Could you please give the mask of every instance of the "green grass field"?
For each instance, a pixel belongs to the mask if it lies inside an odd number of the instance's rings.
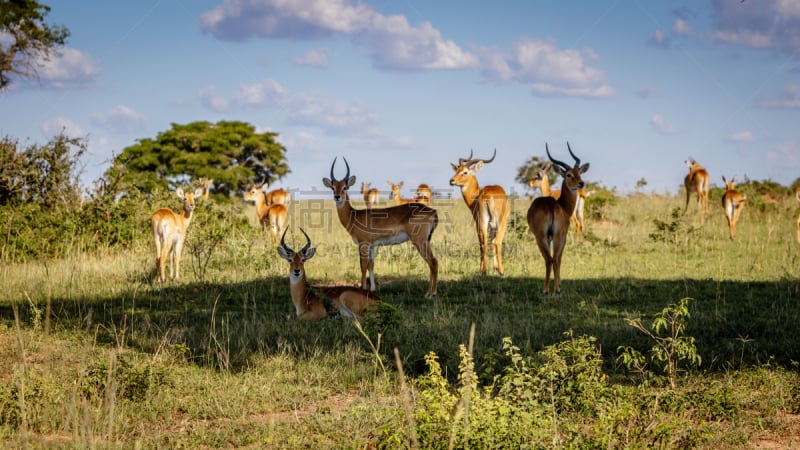
[[[524,218],[531,200],[515,198],[505,243],[505,275],[480,275],[476,231],[462,199],[434,201],[441,220],[432,240],[439,263],[439,296],[426,300],[428,268],[409,244],[379,248],[375,269],[384,308],[359,327],[342,319],[303,324],[295,320],[288,285],[288,264],[278,257],[268,237],[255,227],[252,207],[237,203],[198,207],[184,252],[181,283],[155,284],[153,244],[147,238],[126,252],[98,255],[78,253],[64,259],[5,265],[0,270],[0,439],[10,447],[85,448],[133,447],[154,448],[205,447],[299,448],[448,447],[516,446],[504,432],[536,447],[624,448],[663,447],[748,448],[773,442],[786,447],[800,446],[800,336],[800,246],[795,239],[796,206],[787,197],[782,204],[746,207],[734,242],[729,240],[719,198],[711,197],[711,211],[703,220],[692,203],[685,218],[672,217],[682,199],[642,195],[623,198],[605,211],[603,220],[588,221],[588,235],[582,238],[570,231],[562,268],[562,295],[541,295],[544,265]],[[309,233],[318,254],[305,265],[311,284],[356,283],[360,276],[356,248],[337,220],[332,201],[298,200],[291,205],[288,240],[295,248],[303,243],[298,225]],[[655,314],[689,297],[684,337],[693,337],[700,366],[682,364],[677,388],[670,388],[656,362],[637,372],[620,363],[618,347],[632,347],[646,355],[654,342],[625,321],[639,318],[648,326]],[[520,373],[507,369],[517,361],[504,349],[507,337],[538,375],[555,372],[545,390],[540,378],[526,375],[518,383],[551,395],[509,404],[523,431],[496,418],[512,414],[497,405],[507,399],[501,380]],[[425,389],[433,378],[425,356],[435,352],[449,387],[448,393]],[[592,351],[598,358],[597,377],[582,378],[585,352],[579,337],[593,337]],[[469,343],[471,326],[475,330],[467,365],[459,347]],[[474,374],[479,389],[465,396],[468,374]],[[556,371],[552,355],[573,352]],[[402,367],[408,383],[401,383],[397,366]],[[447,412],[437,417],[433,405]]]

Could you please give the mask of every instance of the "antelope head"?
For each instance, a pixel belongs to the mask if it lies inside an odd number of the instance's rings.
[[[290,283],[296,283],[300,281],[304,278],[304,263],[314,256],[316,249],[311,247],[311,240],[305,231],[301,227],[300,230],[306,238],[306,244],[302,247],[300,251],[295,251],[288,246],[285,242],[285,235],[288,228],[284,232],[281,238],[280,245],[277,249],[278,254],[290,263]]]
[[[348,199],[347,194],[347,190],[355,184],[356,180],[356,176],[350,176],[350,172],[349,165],[345,157],[343,159],[346,166],[346,174],[344,178],[340,180],[337,180],[334,175],[334,168],[336,160],[335,157],[330,170],[330,178],[323,178],[323,185],[331,189],[332,189],[337,208],[342,207]]]
[[[581,174],[586,172],[589,168],[589,163],[580,164],[580,160],[572,151],[568,142],[567,144],[568,150],[575,162],[572,167],[561,161],[554,159],[549,152],[549,149],[546,143],[546,152],[549,159],[552,163],[553,167],[557,174],[563,177],[564,181],[563,183],[571,192],[576,193],[580,189],[584,187],[584,183],[581,178]]]
[[[479,171],[484,166],[482,165],[490,163],[496,158],[496,148],[491,159],[483,159],[473,158],[473,153],[472,149],[468,158],[459,158],[458,163],[459,164],[451,163],[451,166],[455,172],[455,174],[450,180],[450,186],[466,186],[470,179],[475,179],[475,172]]]

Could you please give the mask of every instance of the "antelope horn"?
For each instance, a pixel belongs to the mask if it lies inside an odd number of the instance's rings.
[[[350,177],[350,170],[349,165],[346,159],[346,158],[343,157],[343,159],[345,163],[347,171],[346,170],[346,175],[344,179],[344,180],[348,180]]]
[[[470,165],[474,162],[472,159],[473,155],[473,151],[471,148],[469,157],[465,158],[459,158],[459,165],[465,165],[466,162],[468,164],[466,165]]]
[[[567,142],[568,151],[575,161],[575,166],[573,167],[579,167],[580,165],[580,158],[576,157],[572,151],[568,141]]]
[[[572,167],[570,167],[568,165],[561,161],[554,159],[549,152],[549,148],[547,142],[546,144],[546,151],[547,155],[551,162],[555,163],[561,167],[566,170],[568,170]]]
[[[333,181],[337,181],[334,175],[334,168],[336,160],[339,157],[335,157],[330,170],[330,179]]]
[[[305,254],[310,247],[311,245],[311,241],[309,237],[302,227],[299,227],[300,230],[304,235],[307,241],[307,242],[304,246],[300,251],[301,254],[305,255]]]
[[[294,253],[294,251],[286,245],[285,240],[285,236],[288,230],[288,226],[284,231],[282,235],[280,243],[281,247],[289,253]]]

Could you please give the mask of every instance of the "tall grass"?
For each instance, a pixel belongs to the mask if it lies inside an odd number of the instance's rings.
[[[437,354],[446,380],[456,384],[465,358],[458,350],[475,326],[470,360],[479,383],[488,384],[505,369],[504,338],[512,341],[522,354],[531,355],[564,341],[564,332],[596,339],[604,372],[626,384],[634,380],[616,360],[620,345],[646,351],[652,345],[624,319],[647,319],[682,298],[692,298],[685,334],[694,338],[703,363],[684,383],[691,386],[710,376],[725,380],[737,373],[775,382],[771,392],[800,392],[796,378],[769,369],[755,376],[750,368],[794,368],[800,356],[796,324],[800,322],[800,251],[794,236],[795,211],[788,203],[769,210],[744,209],[735,241],[729,241],[724,217],[713,196],[711,213],[703,219],[692,206],[685,217],[672,217],[683,200],[672,197],[632,196],[607,209],[604,221],[589,222],[587,236],[569,235],[562,268],[562,295],[541,295],[544,265],[524,219],[530,200],[514,199],[505,246],[505,275],[480,275],[477,238],[470,214],[460,199],[435,201],[440,220],[432,242],[439,264],[439,296],[427,301],[427,266],[409,244],[378,249],[375,265],[379,294],[393,314],[368,319],[360,329],[344,321],[296,322],[289,294],[288,268],[252,219],[250,206],[198,207],[184,252],[183,283],[154,284],[154,256],[149,239],[123,252],[0,266],[0,380],[8,387],[0,391],[0,437],[16,446],[197,446],[354,447],[393,438],[387,429],[409,427],[408,401],[388,362],[396,360],[411,379],[427,374],[426,354]],[[299,199],[290,206],[290,246],[302,239],[297,227],[306,229],[318,251],[306,267],[311,284],[356,283],[360,277],[357,250],[339,223],[331,200]],[[658,239],[656,222],[677,222],[678,233]],[[792,410],[792,400],[778,394],[786,403],[769,411]],[[215,239],[212,253],[203,253],[204,239]],[[377,357],[385,369],[375,370]]]

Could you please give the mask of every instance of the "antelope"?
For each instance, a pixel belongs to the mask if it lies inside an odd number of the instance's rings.
[[[800,216],[798,216],[796,228],[797,228],[797,240],[799,244],[800,242]],[[795,196],[799,203],[800,201],[800,188],[799,186],[796,190],[796,194]]]
[[[580,188],[578,191],[578,196],[576,200],[575,209],[570,217],[570,221],[574,226],[577,233],[585,234],[585,224],[584,209],[586,197],[590,196],[595,191],[590,191]],[[561,189],[551,189],[547,173],[546,171],[552,167],[552,164],[549,164],[540,170],[536,177],[528,181],[528,185],[532,187],[537,187],[540,189],[542,196],[554,197],[557,201],[561,195]]]
[[[735,175],[731,180],[727,180],[723,175],[722,177],[723,181],[726,185],[726,191],[722,197],[722,204],[728,224],[729,230],[729,239],[734,240],[736,229],[736,224],[748,198],[735,189],[734,184],[737,181]]]
[[[286,190],[282,188],[279,188],[266,192],[266,202],[267,206],[270,206],[278,204],[288,206],[290,202],[291,197],[290,193]]]
[[[171,279],[178,281],[180,277],[180,261],[182,248],[187,234],[187,230],[191,221],[196,199],[202,197],[203,189],[199,188],[193,192],[186,192],[181,188],[176,188],[176,195],[183,200],[183,209],[181,214],[177,214],[167,207],[156,210],[151,219],[151,223],[156,249],[156,264],[158,271],[158,280],[163,284],[166,280],[166,267],[167,257],[171,258]]]
[[[311,247],[311,240],[306,232],[301,228],[300,229],[306,239],[306,244],[298,251],[291,249],[285,242],[286,229],[283,233],[277,252],[283,258],[289,262],[289,276],[290,292],[298,320],[315,320],[323,318],[328,315],[322,299],[308,288],[304,263],[315,255],[315,248]],[[342,317],[351,319],[360,320],[367,311],[376,308],[379,300],[375,295],[366,290],[348,286],[331,286],[329,287],[318,287],[324,296],[340,313]]]
[[[254,185],[249,190],[244,193],[243,199],[248,202],[254,202],[261,227],[265,230],[268,228],[272,236],[273,243],[278,243],[278,238],[286,229],[288,225],[288,211],[286,206],[280,203],[268,204],[267,200],[267,196],[261,188],[262,185]]]
[[[570,218],[570,220],[574,226],[576,233],[585,234],[585,222],[584,207],[586,198],[594,193],[594,191],[587,191],[581,187],[577,193],[576,203],[574,211]]]
[[[430,187],[426,184],[421,184],[417,187],[415,201],[423,204],[430,205],[433,196]]]
[[[364,197],[367,208],[377,206],[380,198],[380,194],[377,188],[371,188],[371,183],[363,183],[362,181],[361,191]]]
[[[399,183],[395,184],[388,180],[387,183],[390,187],[392,192],[392,196],[396,205],[402,205],[416,202],[416,199],[407,199],[401,198],[400,190],[405,182],[401,181]]]
[[[539,249],[544,259],[546,269],[544,282],[543,293],[548,295],[549,291],[551,269],[554,276],[554,290],[556,294],[560,294],[560,270],[566,239],[570,226],[570,217],[575,209],[579,189],[583,188],[584,184],[580,176],[589,169],[589,163],[580,164],[580,160],[572,151],[567,142],[568,151],[576,163],[572,167],[551,157],[546,143],[546,152],[555,170],[563,179],[561,189],[562,194],[558,200],[552,197],[538,197],[532,203],[527,214],[527,219],[530,229],[534,235]]]
[[[359,210],[352,208],[347,190],[355,184],[356,176],[350,176],[349,163],[344,159],[347,170],[345,177],[338,181],[334,176],[335,159],[334,159],[330,172],[330,178],[323,178],[322,183],[332,190],[340,222],[359,248],[361,274],[360,287],[366,290],[366,274],[369,270],[370,291],[376,291],[374,272],[374,259],[376,247],[386,245],[393,245],[410,241],[428,265],[430,271],[429,286],[426,298],[434,297],[437,292],[438,262],[433,253],[430,241],[438,222],[438,215],[435,209],[418,203],[403,204],[385,208]]]
[[[200,180],[202,184],[202,191],[203,189],[202,196],[201,196],[203,200],[208,200],[209,196],[210,188],[214,180],[213,179],[203,178],[204,179]]]
[[[692,192],[697,192],[698,201],[698,206],[701,214],[705,214],[708,210],[709,187],[709,175],[705,168],[696,161],[690,158],[684,162],[689,168],[689,172],[685,177],[684,183],[686,194],[686,200],[683,215],[685,215],[688,209],[688,205],[690,198]]]
[[[496,156],[496,148],[492,157],[488,160],[473,158],[472,150],[468,158],[459,158],[458,164],[450,163],[455,173],[450,180],[450,186],[459,186],[464,200],[467,206],[471,211],[475,224],[479,242],[481,257],[480,269],[483,274],[487,273],[488,247],[490,240],[493,248],[493,267],[501,275],[503,274],[502,253],[502,246],[507,220],[510,214],[510,205],[509,200],[501,186],[491,185],[480,188],[475,173],[481,169],[484,165],[492,162]]]
[[[547,173],[547,169],[548,171],[552,165],[548,163],[546,166],[539,170],[538,174],[532,179],[528,181],[528,185],[532,187],[539,187],[542,196],[549,196],[558,199],[561,193],[560,190],[552,190]]]

